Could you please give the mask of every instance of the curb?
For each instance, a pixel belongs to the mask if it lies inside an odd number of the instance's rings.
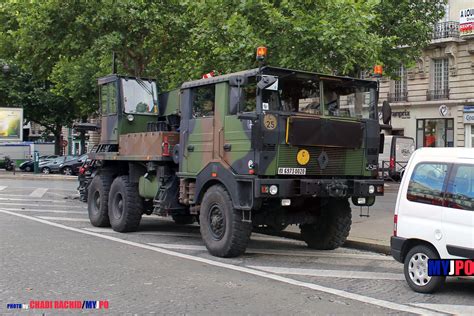
[[[78,177],[76,176],[55,175],[31,174],[26,174],[18,173],[14,175],[15,174],[4,174],[0,173],[0,179],[19,180],[47,180],[68,181],[77,181]]]
[[[389,245],[374,242],[370,242],[352,239],[349,237],[342,247],[352,249],[368,251],[387,255],[391,255],[391,249]],[[270,232],[264,229],[259,230],[255,230],[255,232],[273,236],[282,237],[290,239],[298,240],[303,241],[299,233],[285,231],[279,232]]]

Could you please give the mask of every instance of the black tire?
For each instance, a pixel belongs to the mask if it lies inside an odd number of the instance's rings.
[[[189,225],[194,223],[195,221],[196,223],[196,217],[192,215],[173,215],[172,218],[175,223],[179,225]]]
[[[62,174],[67,175],[73,175],[73,171],[71,167],[70,167],[67,166],[63,168],[61,172]]]
[[[320,250],[332,250],[342,246],[345,242],[349,234],[352,222],[352,215],[350,205],[347,199],[331,199],[326,206],[321,210],[321,214],[315,224],[305,224],[300,226],[302,239],[305,241],[309,248]]]
[[[428,276],[428,259],[439,259],[438,253],[432,248],[426,245],[419,245],[412,248],[407,254],[404,261],[404,272],[405,278],[409,286],[415,291],[421,293],[433,293],[441,288],[445,281],[445,276]]]
[[[113,179],[112,175],[98,174],[92,180],[88,188],[87,200],[88,206],[88,212],[90,221],[93,226],[100,227],[106,227],[110,226],[109,218],[108,213],[108,203],[109,193]]]
[[[48,167],[43,167],[41,170],[41,172],[45,174],[49,174],[51,173],[51,169]]]
[[[207,190],[203,198],[200,208],[200,214],[199,218],[201,235],[206,247],[211,254],[218,257],[235,257],[244,253],[248,244],[252,230],[251,223],[242,221],[242,212],[233,208],[231,197],[225,188],[221,185],[214,185]]]
[[[136,231],[138,228],[141,220],[143,208],[143,202],[138,192],[138,185],[130,183],[128,176],[120,176],[115,179],[112,184],[109,195],[109,212],[108,212],[111,225],[114,231],[121,232],[129,232]]]
[[[26,172],[31,172],[32,170],[33,169],[29,166],[26,166],[25,169]]]

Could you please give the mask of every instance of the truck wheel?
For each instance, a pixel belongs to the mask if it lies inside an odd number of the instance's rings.
[[[348,237],[352,221],[351,220],[351,209],[348,200],[343,200],[331,199],[327,205],[323,209],[315,224],[305,224],[300,226],[302,239],[307,243],[308,247],[320,250],[332,250],[342,246]]]
[[[121,232],[127,232],[136,231],[138,228],[141,220],[142,212],[142,200],[139,194],[137,185],[130,183],[128,176],[121,176],[116,178],[113,182],[110,190],[108,203],[109,207],[108,216],[109,214],[110,223],[114,231]]]
[[[108,198],[110,189],[113,179],[114,178],[110,175],[99,174],[94,177],[91,182],[88,189],[88,194],[87,198],[88,204],[88,212],[90,221],[93,226],[100,227],[106,227],[110,226],[109,218],[108,213]]]
[[[429,247],[424,245],[419,245],[414,247],[410,250],[405,258],[404,265],[404,272],[405,278],[408,284],[414,291],[422,293],[432,293],[438,290],[444,283],[446,277],[440,276],[428,276],[428,259],[439,259],[439,256],[436,251]]]
[[[233,208],[231,197],[225,188],[221,185],[214,185],[207,190],[204,196],[200,209],[200,214],[199,218],[200,224],[200,231],[206,247],[211,254],[218,257],[235,257],[244,253],[250,238],[252,227],[251,223],[242,221],[242,212]]]
[[[192,215],[173,215],[172,218],[176,224],[181,225],[187,225],[192,224],[196,221],[196,217]]]

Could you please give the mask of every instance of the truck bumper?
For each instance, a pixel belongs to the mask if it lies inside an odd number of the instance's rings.
[[[313,197],[331,197],[346,198],[354,196],[361,197],[382,196],[384,191],[384,181],[376,179],[357,179],[353,180],[321,179],[273,179],[255,179],[255,197],[258,198],[274,197],[285,198],[310,196]],[[272,195],[267,188],[273,185],[278,187],[277,193]]]

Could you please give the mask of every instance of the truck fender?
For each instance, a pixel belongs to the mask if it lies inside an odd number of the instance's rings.
[[[199,172],[196,178],[195,197],[196,195],[195,204],[201,204],[204,194],[209,187],[215,184],[222,184],[229,193],[232,199],[233,206],[235,209],[248,210],[252,210],[254,202],[253,195],[254,176],[238,175],[235,174],[227,167],[217,162],[208,164],[201,172]]]

